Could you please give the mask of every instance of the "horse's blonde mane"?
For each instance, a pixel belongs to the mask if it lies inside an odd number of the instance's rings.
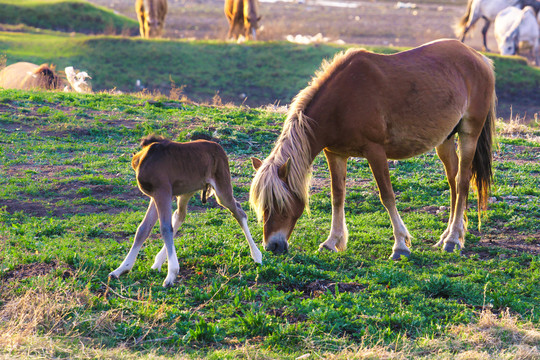
[[[257,215],[258,221],[262,220],[265,210],[270,213],[276,210],[281,213],[285,212],[291,208],[293,194],[297,196],[305,205],[309,213],[309,189],[312,171],[311,167],[312,157],[310,146],[310,139],[313,135],[313,125],[314,121],[303,113],[320,89],[341,66],[347,63],[351,57],[361,50],[355,49],[349,49],[348,51],[338,53],[331,61],[323,60],[321,67],[315,74],[308,86],[301,91],[294,99],[291,105],[281,133],[272,151],[256,173],[250,188],[250,203]],[[278,168],[286,163],[289,158],[292,160],[288,177],[288,187],[278,176]]]

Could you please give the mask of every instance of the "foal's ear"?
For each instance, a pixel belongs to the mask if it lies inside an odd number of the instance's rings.
[[[291,166],[291,158],[289,157],[285,164],[282,165],[278,170],[278,174],[279,178],[285,181],[289,174]]]
[[[253,157],[251,157],[252,164],[253,168],[257,171],[261,166],[262,165],[262,161],[260,159]]]

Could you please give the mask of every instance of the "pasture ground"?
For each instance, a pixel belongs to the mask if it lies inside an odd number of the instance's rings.
[[[315,160],[310,215],[303,214],[293,234],[289,255],[277,257],[264,252],[261,267],[250,260],[247,244],[233,218],[212,201],[204,207],[195,196],[190,204],[188,216],[176,241],[181,270],[176,287],[164,290],[161,285],[165,275],[149,269],[161,244],[156,226],[132,272],[109,282],[106,275],[119,264],[127,252],[148,200],[138,192],[129,161],[140,137],[155,132],[180,141],[209,137],[219,142],[230,155],[235,196],[248,211],[247,196],[252,173],[249,156],[266,157],[279,133],[285,114],[268,109],[225,106],[202,106],[161,97],[97,95],[11,91],[0,92],[0,358],[164,358],[253,359],[297,358],[364,359],[539,359],[540,253],[540,132],[537,125],[498,124],[499,146],[495,155],[495,179],[490,208],[478,233],[474,198],[470,200],[468,241],[461,255],[444,253],[432,248],[447,224],[449,195],[442,166],[433,153],[391,164],[392,179],[402,217],[413,236],[413,255],[408,261],[390,262],[392,232],[389,218],[379,200],[375,184],[365,160],[350,160],[348,167],[347,221],[350,233],[348,251],[338,254],[316,253],[317,245],[325,239],[330,225],[329,179],[322,155]],[[260,244],[262,227],[248,210],[251,232]]]

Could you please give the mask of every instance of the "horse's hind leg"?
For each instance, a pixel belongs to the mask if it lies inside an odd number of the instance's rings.
[[[456,181],[456,176],[458,172],[458,158],[456,152],[454,136],[452,136],[436,148],[437,154],[443,163],[450,189],[451,199],[450,213],[447,228],[441,236],[439,242],[434,246],[441,246],[450,231],[450,227],[452,223],[453,217],[455,210],[457,196]]]
[[[172,194],[168,191],[162,190],[154,196],[159,217],[161,235],[163,239],[166,250],[168,265],[168,273],[163,285],[165,287],[173,285],[179,270],[179,265],[174,245],[173,236],[172,217],[171,202]]]
[[[483,41],[484,51],[490,52],[488,51],[490,51],[487,45],[487,33],[489,28],[491,24],[491,21],[485,17],[483,17],[485,21],[485,23],[481,31],[483,37]]]
[[[187,213],[187,206],[190,199],[194,193],[187,194],[181,195],[177,197],[177,210],[173,213],[172,218],[173,238],[184,221]],[[151,268],[158,271],[161,271],[161,266],[165,261],[167,257],[167,252],[165,244],[157,255],[156,255],[154,263]]]
[[[395,197],[390,179],[387,159],[385,151],[383,147],[376,144],[372,144],[367,151],[365,155],[367,159],[378,186],[381,201],[387,210],[391,219],[395,241],[391,258],[394,260],[399,260],[403,256],[409,257],[410,253],[409,247],[411,244],[411,237],[396,208]]]
[[[228,169],[221,171],[218,170],[219,175],[214,180],[211,184],[214,189],[218,203],[229,210],[241,227],[248,242],[251,256],[255,262],[261,264],[262,262],[262,254],[253,240],[248,226],[246,214],[238,202],[234,198]]]
[[[345,192],[347,157],[343,157],[325,150],[324,149],[330,171],[332,188],[331,192],[332,204],[332,221],[330,233],[326,241],[319,245],[319,250],[324,249],[335,251],[345,251],[347,243],[348,232],[345,220],[344,204],[345,198]]]
[[[137,256],[144,242],[148,237],[158,218],[158,213],[153,199],[151,199],[148,209],[143,220],[139,226],[135,235],[134,241],[132,246],[128,254],[125,259],[118,268],[109,274],[110,277],[117,278],[121,275],[131,270],[135,262]]]
[[[448,231],[442,240],[444,244],[444,250],[448,252],[453,252],[456,248],[459,249],[463,248],[466,228],[465,215],[467,204],[470,182],[472,175],[471,165],[476,151],[477,135],[463,133],[459,133],[458,141],[459,143],[459,162],[456,180],[457,184],[457,197]]]

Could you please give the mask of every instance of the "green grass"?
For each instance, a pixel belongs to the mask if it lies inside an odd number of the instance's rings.
[[[135,86],[137,80],[141,81],[142,85],[151,91],[157,90],[168,95],[173,86],[182,90],[184,95],[195,101],[211,102],[216,93],[224,101],[239,104],[243,102],[251,106],[259,106],[265,104],[288,104],[297,93],[305,87],[324,58],[329,58],[347,47],[331,44],[301,45],[282,42],[251,43],[240,45],[218,41],[147,40],[104,36],[69,35],[55,32],[31,33],[0,32],[0,54],[6,54],[8,65],[18,61],[30,61],[36,63],[55,63],[60,70],[69,65],[88,71],[91,76],[94,90],[109,90],[114,88],[126,92],[135,92],[141,90]],[[526,97],[531,102],[540,103],[540,69],[528,65],[519,59],[494,55],[497,77],[497,90],[500,102],[507,105]],[[368,47],[373,51],[384,53],[396,52],[402,48]]]
[[[84,0],[0,0],[0,7],[3,9],[0,13],[0,23],[13,25],[22,24],[37,28],[69,32],[74,32],[98,34],[108,33],[109,34],[127,34],[136,35],[138,30],[138,22],[125,16],[114,14],[113,11],[103,7],[94,5]]]
[[[253,173],[248,157],[266,158],[281,129],[284,115],[259,109],[201,106],[158,98],[151,104],[144,97],[12,91],[0,91],[0,287],[0,347],[5,355],[65,358],[181,357],[218,359],[263,358],[295,358],[304,354],[350,357],[365,347],[385,352],[395,351],[407,358],[431,358],[429,354],[441,353],[449,358],[476,348],[465,340],[453,340],[465,328],[482,320],[482,309],[511,316],[516,326],[497,338],[501,346],[486,340],[480,349],[495,358],[504,352],[515,353],[515,335],[540,326],[540,258],[537,251],[516,249],[512,244],[538,246],[540,227],[540,177],[538,128],[528,128],[528,139],[501,137],[496,155],[493,198],[480,235],[476,230],[477,225],[474,196],[470,201],[468,242],[461,256],[432,249],[447,224],[449,195],[442,166],[433,152],[391,165],[392,179],[401,214],[413,237],[413,254],[408,261],[388,261],[393,241],[390,220],[379,200],[376,187],[365,159],[350,160],[347,177],[353,181],[347,191],[346,212],[350,235],[347,252],[336,254],[315,252],[329,232],[331,213],[327,169],[322,155],[315,158],[314,175],[320,185],[312,191],[311,215],[302,215],[291,237],[291,250],[285,257],[264,253],[261,267],[252,262],[244,236],[233,218],[212,200],[204,207],[195,196],[176,243],[181,272],[176,287],[162,289],[164,274],[149,269],[162,244],[156,227],[139,256],[132,272],[108,283],[107,274],[123,261],[149,201],[137,191],[130,160],[141,136],[155,132],[183,142],[205,134],[220,142],[229,155],[235,195],[249,215],[253,236],[260,245],[263,230],[248,207],[248,192]],[[539,337],[523,339],[522,346],[540,346]],[[257,45],[246,49],[224,44],[207,46],[233,47],[237,51],[252,51]],[[434,339],[446,339],[447,343],[436,343]],[[35,321],[26,322],[26,313]]]

